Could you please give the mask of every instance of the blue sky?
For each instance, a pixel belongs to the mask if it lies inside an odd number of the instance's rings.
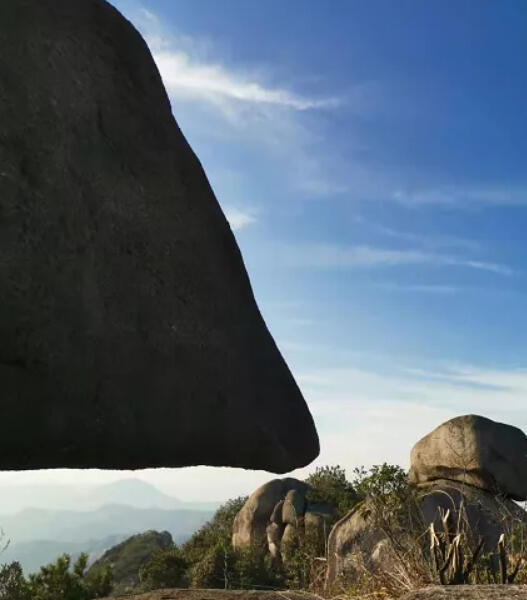
[[[526,246],[527,206],[527,69],[527,6],[523,1],[447,0],[411,1],[215,0],[116,0],[115,4],[145,35],[165,82],[178,123],[200,159],[240,245],[259,305],[310,406],[321,434],[322,454],[317,464],[340,463],[348,468],[386,461],[407,464],[410,446],[430,429],[456,414],[474,412],[527,428]],[[221,469],[187,469],[175,472],[145,472],[140,476],[184,497],[196,497],[204,491],[217,498],[248,491],[268,475]]]

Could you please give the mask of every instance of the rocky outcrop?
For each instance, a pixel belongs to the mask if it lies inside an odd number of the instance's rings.
[[[272,557],[280,561],[294,545],[299,536],[308,533],[316,540],[318,536],[323,536],[330,531],[328,524],[334,517],[335,510],[331,505],[324,503],[309,503],[305,497],[309,487],[306,483],[292,478],[273,480],[258,488],[248,499],[234,520],[232,542],[234,548],[246,548],[256,544],[266,545]]]
[[[443,424],[416,443],[411,452],[410,481],[419,484],[444,479],[465,483],[495,494],[501,494],[516,500],[527,500],[527,436],[518,428],[475,415],[467,415],[455,418]]]
[[[415,445],[411,454],[410,481],[416,485],[413,493],[408,495],[409,505],[403,507],[413,528],[408,534],[419,540],[432,523],[436,532],[441,532],[443,527],[442,518],[449,512],[448,529],[451,533],[460,530],[474,548],[481,538],[483,542],[482,553],[494,555],[501,533],[510,539],[520,532],[522,536],[527,530],[527,513],[513,500],[525,497],[527,486],[527,438],[519,429],[472,415],[454,419],[442,425]],[[353,581],[366,571],[373,572],[379,569],[386,571],[397,558],[393,551],[393,545],[374,517],[376,508],[372,499],[366,499],[335,524],[328,539],[328,558],[327,581],[328,590],[340,577]],[[405,535],[405,527],[400,527],[400,534]]]
[[[151,530],[141,534],[134,535],[106,551],[89,569],[87,575],[92,576],[102,569],[110,566],[113,576],[113,591],[115,595],[132,591],[139,582],[139,572],[142,566],[148,562],[155,552],[169,547],[173,544],[172,535],[168,531],[160,532]]]
[[[240,511],[235,518],[233,525],[232,543],[234,548],[248,547],[256,543],[263,543],[267,536],[267,526],[272,522],[280,527],[280,532],[283,532],[284,524],[282,517],[285,498],[290,491],[298,492],[303,498],[308,488],[307,484],[294,478],[273,479],[263,485],[251,494]]]
[[[512,500],[500,497],[480,489],[453,481],[439,480],[419,487],[417,504],[408,506],[406,510],[412,513],[412,519],[416,540],[433,522],[436,532],[442,531],[441,515],[450,514],[449,523],[451,531],[455,531],[458,522],[462,521],[463,532],[476,543],[481,537],[484,544],[482,550],[485,554],[495,552],[501,533],[512,534],[522,524],[527,528],[527,513]],[[366,570],[373,572],[379,569],[385,570],[390,568],[391,561],[398,560],[386,535],[376,524],[372,516],[372,505],[367,499],[353,509],[332,528],[328,541],[328,561],[327,582],[328,588],[340,578],[353,581]]]
[[[1,0],[0,5],[0,323],[0,420],[3,424],[0,469],[174,467],[199,464],[236,466],[286,472],[310,462],[318,453],[318,439],[310,413],[257,308],[238,246],[198,161],[175,122],[161,78],[144,40],[128,21],[104,0]]]
[[[419,486],[421,519],[426,524],[434,523],[435,529],[440,532],[441,525],[439,515],[450,511],[450,520],[453,531],[459,519],[465,519],[465,530],[476,540],[481,537],[484,543],[483,553],[495,552],[499,538],[502,533],[511,534],[511,529],[520,524],[527,526],[527,514],[525,510],[511,500],[462,483],[444,480],[437,481]],[[462,515],[458,513],[462,506]]]
[[[363,503],[360,503],[334,525],[329,535],[326,580],[326,585],[329,590],[338,580],[355,580],[360,574],[363,565],[370,569],[375,570],[378,566],[383,564],[379,550],[382,546],[385,536],[367,517],[369,507]]]

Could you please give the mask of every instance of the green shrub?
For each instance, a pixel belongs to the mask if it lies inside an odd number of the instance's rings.
[[[233,579],[233,571],[234,555],[230,543],[226,543],[220,540],[216,540],[214,544],[208,547],[204,548],[199,560],[192,561],[189,565],[187,576],[190,587],[199,588],[222,588],[229,587],[229,580]],[[192,549],[192,556],[195,556],[195,546]]]
[[[18,562],[12,562],[14,563],[2,565],[0,568],[0,600],[31,600],[30,590],[26,580],[25,580],[21,566]]]
[[[272,563],[271,557],[264,545],[260,544],[255,544],[248,548],[239,549],[235,552],[233,562],[231,587],[242,589],[253,589],[258,588],[271,589],[282,588],[284,585],[284,574],[280,566]]]
[[[234,567],[234,553],[231,543],[233,523],[236,516],[246,502],[247,497],[240,497],[228,501],[217,510],[213,518],[192,536],[182,547],[182,553],[188,565],[187,580],[190,587],[225,587],[225,579],[229,580],[229,574]]]
[[[71,569],[71,560],[69,555],[65,554],[54,563],[42,567],[38,573],[30,575],[28,584],[31,600],[89,600],[107,595],[111,592],[112,584],[112,575],[109,569],[100,572],[94,577],[86,577],[86,571],[88,555],[81,554]]]
[[[157,551],[151,558],[149,562],[140,569],[139,574],[139,578],[141,585],[144,589],[175,588],[186,587],[187,583],[187,571],[188,565],[181,549],[176,546]]]
[[[307,494],[307,498],[309,502],[316,503],[321,502],[328,503],[334,506],[336,510],[336,519],[345,515],[358,501],[359,497],[352,483],[347,480],[345,470],[338,465],[330,466],[317,467],[314,473],[308,476],[305,481],[311,488]]]
[[[398,497],[407,493],[409,489],[407,474],[400,466],[384,463],[381,465],[375,465],[368,470],[363,467],[353,469],[354,477],[352,484],[357,494],[358,498],[362,500],[368,497],[375,497],[385,499],[385,500],[394,495]]]

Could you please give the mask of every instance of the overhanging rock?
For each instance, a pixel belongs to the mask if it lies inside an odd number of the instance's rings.
[[[161,79],[145,43],[133,26],[104,0],[1,0],[0,15],[0,420],[2,424],[0,470],[64,467],[133,468],[206,464],[238,466],[284,472],[308,463],[318,455],[318,438],[310,413],[257,308],[238,247],[199,162],[175,122]]]

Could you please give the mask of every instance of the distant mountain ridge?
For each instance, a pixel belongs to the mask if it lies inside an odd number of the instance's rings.
[[[150,508],[179,509],[188,508],[194,510],[214,510],[219,506],[220,502],[183,501],[177,498],[166,494],[151,484],[136,478],[128,478],[101,485],[84,485],[80,486],[60,484],[6,485],[0,486],[0,515],[17,513],[24,508],[46,509],[53,510],[95,510],[107,504],[117,504],[133,506],[137,508]]]
[[[70,493],[69,498],[65,498],[62,503],[66,508],[46,508],[54,497],[44,494],[40,495],[33,490],[39,486],[24,486],[26,494],[31,487],[32,494],[24,496],[25,509],[10,512],[16,497],[5,498],[0,487],[0,525],[11,544],[0,556],[0,563],[18,560],[27,573],[37,570],[41,565],[54,561],[60,554],[69,553],[76,557],[80,552],[88,552],[94,561],[103,552],[129,536],[150,530],[169,531],[176,543],[186,540],[207,521],[211,518],[219,503],[186,503],[167,495],[148,483],[135,479],[130,479],[82,490],[73,486],[57,486],[59,490]],[[28,502],[42,506],[27,507]]]
[[[0,515],[0,522],[7,537],[14,543],[19,543],[34,540],[49,540],[69,542],[81,542],[103,538],[113,535],[129,535],[151,529],[167,530],[176,538],[190,535],[212,516],[213,511],[194,511],[186,509],[167,510],[163,509],[142,509],[124,505],[107,505],[93,511],[54,511],[38,509],[26,509],[15,515]]]

